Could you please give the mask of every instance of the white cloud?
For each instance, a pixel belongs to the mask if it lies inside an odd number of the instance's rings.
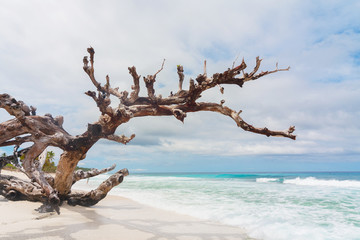
[[[317,142],[303,141],[298,141],[293,144],[276,141],[255,141],[244,143],[238,143],[234,141],[221,141],[217,142],[208,140],[198,141],[200,140],[189,140],[167,139],[160,142],[162,143],[160,149],[163,151],[188,151],[197,154],[207,155],[230,156],[255,155],[257,154],[262,155],[285,154],[289,155],[294,154],[308,154],[310,148],[312,153],[318,154],[323,153],[342,153],[345,151],[340,147],[330,149],[321,147],[320,149],[316,143]]]
[[[203,96],[205,100],[219,102],[224,98],[227,106],[243,110],[242,117],[252,125],[274,129],[286,129],[291,125],[297,126],[298,141],[277,138],[271,139],[242,131],[228,118],[214,114],[189,114],[184,125],[172,117],[135,119],[120,127],[118,132],[128,135],[134,133],[138,136],[127,147],[100,143],[102,153],[109,152],[109,158],[115,159],[120,155],[126,160],[135,161],[134,154],[139,151],[149,154],[159,151],[183,151],[192,154],[210,153],[222,155],[226,147],[229,155],[256,154],[290,154],[359,152],[359,114],[360,74],[359,65],[360,39],[357,9],[359,5],[358,1],[343,3],[323,1],[318,2],[296,1],[175,1],[105,1],[68,1],[56,2],[30,1],[2,1],[0,7],[0,90],[37,107],[39,114],[63,115],[65,129],[75,136],[85,130],[87,123],[96,121],[99,114],[94,102],[82,93],[94,88],[82,70],[82,59],[89,44],[95,48],[95,67],[97,79],[103,81],[108,73],[113,85],[129,91],[132,82],[127,70],[128,66],[135,65],[141,75],[151,74],[157,71],[163,58],[166,58],[165,68],[158,76],[156,93],[166,95],[177,89],[176,64],[184,64],[187,87],[189,77],[194,77],[202,71],[204,58],[208,60],[208,74],[226,70],[238,54],[245,57],[249,69],[253,68],[257,54],[264,59],[260,70],[273,70],[277,61],[280,67],[292,66],[290,71],[278,73],[246,84],[243,88],[225,86],[225,94],[221,95],[217,89]],[[0,123],[10,118],[5,111],[0,110]],[[94,150],[87,155],[101,157]]]

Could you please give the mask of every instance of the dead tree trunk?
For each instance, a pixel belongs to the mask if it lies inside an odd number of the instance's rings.
[[[240,115],[241,111],[236,111],[224,106],[224,99],[219,103],[200,102],[201,94],[208,89],[219,87],[222,94],[224,90],[223,85],[237,85],[241,87],[248,81],[255,80],[269,74],[281,71],[287,71],[289,68],[257,73],[262,60],[257,57],[254,69],[249,73],[244,72],[247,67],[243,59],[240,65],[232,67],[221,73],[216,73],[208,77],[206,71],[206,61],[204,65],[204,73],[199,75],[195,80],[190,79],[190,85],[188,90],[184,90],[182,86],[184,79],[184,70],[182,65],[177,66],[179,78],[179,89],[176,93],[164,98],[160,95],[155,94],[154,84],[157,76],[164,67],[164,62],[159,70],[154,74],[143,77],[148,96],[139,98],[140,86],[140,78],[135,67],[129,67],[129,72],[133,79],[132,92],[120,91],[116,88],[111,87],[109,76],[106,76],[106,83],[102,86],[96,79],[94,73],[94,56],[95,52],[93,48],[87,48],[90,58],[84,56],[83,67],[97,91],[87,91],[85,94],[91,97],[95,102],[101,114],[98,121],[88,125],[87,130],[82,135],[72,136],[62,128],[63,116],[54,117],[49,114],[42,116],[37,116],[35,107],[29,106],[5,93],[0,95],[0,107],[6,110],[14,118],[0,124],[0,146],[15,146],[13,159],[15,163],[20,154],[24,155],[22,166],[18,165],[19,170],[24,171],[31,181],[25,181],[12,177],[0,175],[0,194],[11,200],[19,200],[40,201],[56,207],[63,201],[68,201],[69,204],[88,206],[95,204],[106,196],[111,189],[122,182],[124,176],[129,172],[125,169],[118,171],[96,189],[84,194],[71,194],[72,184],[84,176],[94,176],[103,172],[109,171],[113,168],[85,173],[74,172],[77,164],[86,157],[87,151],[100,139],[106,139],[126,144],[136,136],[127,137],[123,135],[119,136],[114,134],[118,126],[129,121],[133,118],[148,116],[172,116],[183,122],[188,113],[203,111],[217,112],[233,119],[239,128],[251,132],[268,136],[280,136],[296,140],[296,136],[292,134],[296,128],[292,126],[284,131],[273,131],[265,127],[261,128],[255,127],[244,121]],[[58,165],[55,178],[48,176],[36,167],[36,159],[48,145],[63,149]],[[110,95],[119,99],[119,107],[111,107]],[[16,151],[25,142],[31,142],[32,146],[25,150]],[[10,160],[6,158],[0,158],[0,163]]]

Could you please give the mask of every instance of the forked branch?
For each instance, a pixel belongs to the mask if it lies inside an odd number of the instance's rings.
[[[182,86],[184,77],[182,64],[177,66],[177,72],[179,76],[179,91],[175,94],[173,94],[166,98],[158,97],[155,95],[154,84],[157,74],[163,70],[164,64],[164,60],[159,70],[154,74],[143,78],[148,92],[148,97],[139,97],[138,95],[140,90],[139,81],[140,76],[138,74],[135,67],[129,68],[129,73],[133,76],[134,84],[132,87],[133,91],[128,99],[126,90],[120,99],[126,107],[119,105],[118,109],[113,111],[118,111],[121,109],[126,109],[127,114],[130,118],[146,116],[153,116],[172,115],[179,120],[183,122],[188,112],[207,111],[219,112],[234,119],[239,127],[246,131],[269,136],[281,136],[296,139],[292,134],[293,130],[287,131],[273,131],[266,128],[257,128],[245,122],[236,111],[230,109],[224,106],[225,99],[220,104],[212,103],[201,103],[197,102],[203,92],[216,86],[220,88],[220,92],[223,93],[225,89],[220,85],[227,84],[237,85],[242,87],[244,83],[251,80],[255,80],[266,75],[281,71],[286,71],[290,68],[280,69],[276,66],[275,70],[257,73],[260,68],[262,59],[257,56],[255,66],[249,74],[245,72],[247,66],[243,58],[239,65],[235,66],[235,60],[232,67],[221,73],[214,73],[212,77],[208,77],[206,61],[204,61],[204,73],[197,75],[196,82],[190,78],[189,90],[183,90]],[[111,134],[106,136],[107,139],[123,143],[127,143],[132,138],[121,137]],[[93,59],[93,55],[94,51],[88,51],[90,54],[90,59]],[[101,85],[95,82],[95,86],[101,86]],[[94,70],[89,71],[91,74]],[[125,121],[129,121],[128,117]]]
[[[94,205],[104,198],[105,198],[108,192],[114,187],[118,185],[122,182],[124,177],[128,175],[129,173],[127,169],[122,169],[116,173],[111,176],[101,184],[100,184],[98,188],[89,192],[85,194],[79,193],[71,194],[69,195],[68,204],[73,206],[77,205],[86,206],[90,206]]]
[[[160,69],[154,74],[152,75],[147,75],[147,77],[143,77],[150,101],[153,102],[156,100],[155,94],[154,83],[155,83],[157,74],[161,72],[163,69],[165,61],[165,59],[164,59]]]

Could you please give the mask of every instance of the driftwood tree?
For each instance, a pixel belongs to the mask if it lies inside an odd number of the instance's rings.
[[[37,116],[35,107],[29,106],[5,93],[0,95],[0,107],[6,110],[13,118],[0,124],[0,146],[14,146],[14,156],[2,157],[2,162],[11,161],[28,176],[31,181],[24,181],[10,176],[0,175],[0,194],[11,200],[19,200],[40,201],[53,208],[57,209],[61,202],[66,201],[72,205],[90,206],[95,204],[106,196],[111,189],[122,182],[124,176],[128,175],[127,169],[122,169],[111,176],[96,189],[82,194],[71,192],[72,185],[78,180],[94,176],[112,170],[115,166],[98,171],[94,170],[88,172],[74,171],[80,160],[84,159],[88,150],[100,139],[106,139],[126,144],[136,136],[115,135],[115,131],[120,125],[129,121],[134,118],[148,116],[173,116],[182,122],[189,112],[210,111],[220,113],[233,119],[238,126],[244,130],[267,136],[280,136],[296,140],[293,126],[284,131],[272,131],[265,127],[261,128],[255,127],[244,121],[240,115],[241,111],[235,111],[224,105],[224,101],[217,103],[203,102],[199,101],[203,92],[214,87],[219,88],[222,94],[225,89],[221,86],[225,84],[235,85],[242,87],[246,82],[258,79],[269,74],[290,69],[276,69],[272,71],[258,72],[262,60],[257,57],[254,69],[249,73],[245,72],[247,66],[243,60],[240,65],[234,66],[221,73],[216,73],[209,77],[206,72],[206,61],[204,65],[204,72],[196,77],[195,81],[191,78],[188,90],[183,89],[184,74],[183,66],[177,66],[177,71],[179,78],[179,89],[166,98],[155,94],[154,84],[157,76],[163,68],[164,63],[156,73],[143,78],[147,91],[147,97],[139,97],[140,85],[140,78],[134,66],[127,68],[133,79],[132,92],[121,91],[111,86],[109,76],[106,76],[106,83],[102,84],[96,80],[94,72],[94,48],[88,48],[89,57],[85,56],[83,60],[83,68],[97,90],[84,93],[91,97],[95,102],[101,114],[97,122],[89,124],[87,130],[80,135],[72,136],[63,129],[63,116],[54,117],[49,114],[42,116]],[[58,147],[63,150],[59,161],[55,178],[44,173],[38,166],[36,159],[48,146]],[[116,107],[111,107],[110,95],[118,98],[120,104]],[[21,144],[32,143],[30,147],[18,151]],[[18,159],[20,155],[24,156],[20,166]]]

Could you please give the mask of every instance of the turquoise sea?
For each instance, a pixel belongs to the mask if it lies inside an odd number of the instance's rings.
[[[306,172],[302,173],[176,173],[132,174],[125,178],[124,182],[112,190],[112,194],[118,195],[129,198],[146,205],[217,222],[229,225],[238,226],[244,229],[250,237],[267,240],[302,240],[306,239],[317,240],[351,240],[360,239],[360,172]],[[107,177],[103,175],[90,180],[89,187],[94,187]]]

